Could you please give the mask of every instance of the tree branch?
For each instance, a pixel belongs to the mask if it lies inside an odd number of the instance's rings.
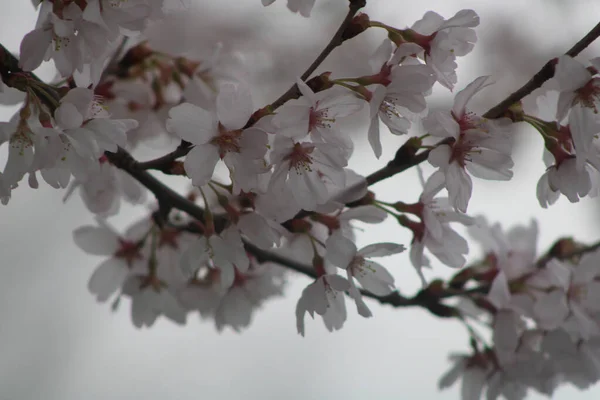
[[[357,12],[366,5],[366,0],[349,0],[349,8],[348,13],[327,45],[301,76],[302,81],[306,81],[310,76],[335,48],[339,46],[346,40],[344,34],[350,25]],[[139,163],[140,168],[145,169],[152,169],[161,171],[169,175],[171,166],[176,159],[184,156],[191,150],[191,146],[188,142],[182,141],[178,148],[172,152],[158,158],[144,162]],[[275,110],[291,99],[299,97],[300,95],[297,85],[293,84],[290,88],[271,104],[267,106],[271,112]]]
[[[483,115],[484,118],[492,119],[501,118],[510,107],[541,86],[545,82],[554,76],[557,59],[556,58],[547,62],[528,82],[497,105],[492,108]],[[577,55],[600,36],[600,22],[594,28],[571,48],[571,49],[564,54],[573,57]]]
[[[352,21],[358,10],[366,5],[366,0],[350,0],[349,9],[347,14],[336,32],[327,45],[308,68],[301,76],[301,80],[306,81],[310,76],[327,57],[333,50],[344,42],[344,33]],[[271,110],[275,110],[291,99],[298,96],[298,87],[295,83],[289,89],[270,105]]]

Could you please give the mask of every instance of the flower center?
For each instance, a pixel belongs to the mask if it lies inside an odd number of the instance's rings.
[[[318,127],[325,128],[331,128],[332,124],[335,123],[335,118],[329,118],[328,114],[330,110],[327,108],[319,110],[315,110],[312,106],[309,113],[309,132]]]
[[[289,163],[289,169],[294,168],[299,175],[303,172],[308,172],[312,171],[312,167],[313,159],[311,155],[314,149],[314,145],[307,143],[305,144],[295,143],[292,150],[285,158]]]
[[[581,103],[584,107],[593,109],[594,113],[598,115],[598,104],[597,104],[600,100],[600,79],[596,78],[592,79],[581,88],[576,91],[576,98],[575,102]]]
[[[124,259],[129,267],[131,267],[133,263],[136,259],[144,259],[140,251],[140,247],[137,243],[123,239],[119,239],[120,248],[114,253],[114,257]]]
[[[218,127],[219,131],[219,134],[211,140],[211,143],[219,148],[219,154],[221,159],[223,159],[227,153],[233,152],[234,153],[240,153],[241,149],[239,142],[241,136],[244,130],[240,129],[231,131],[228,131],[220,122]]]

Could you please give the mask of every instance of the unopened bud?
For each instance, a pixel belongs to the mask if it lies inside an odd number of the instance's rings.
[[[358,35],[370,27],[370,20],[368,15],[364,13],[360,13],[354,17],[350,23],[346,28],[342,35],[342,41],[348,40]]]
[[[394,158],[391,163],[394,165],[402,165],[406,163],[413,158],[422,145],[422,140],[418,137],[410,137],[400,148],[396,153]]]

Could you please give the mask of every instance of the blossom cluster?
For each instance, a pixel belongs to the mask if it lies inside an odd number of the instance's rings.
[[[482,218],[471,230],[473,238],[481,243],[486,253],[485,261],[476,268],[480,276],[492,277],[488,295],[475,301],[479,312],[492,326],[492,344],[481,347],[475,346],[473,355],[453,355],[454,366],[440,380],[441,389],[450,386],[460,378],[462,382],[462,396],[466,399],[479,399],[485,390],[488,400],[502,396],[507,399],[523,399],[530,388],[551,397],[560,384],[569,383],[583,390],[600,380],[600,304],[598,296],[600,284],[600,250],[568,256],[570,241],[563,242],[563,259],[554,258],[541,262],[536,260],[537,224],[533,222],[529,227],[517,227],[508,232],[503,232],[499,225],[489,226]]]
[[[139,189],[139,184],[129,177],[103,166],[105,162],[104,151],[116,152],[119,146],[125,146],[127,139],[127,132],[137,126],[138,122],[132,119],[112,119],[106,110],[95,96],[92,90],[84,88],[73,88],[60,99],[52,116],[35,96],[28,97],[24,106],[10,121],[0,123],[1,143],[9,143],[8,158],[0,180],[2,200],[5,205],[9,200],[12,189],[27,175],[30,187],[38,187],[37,173],[53,188],[66,188],[73,176],[77,182],[88,182],[83,195],[90,209],[99,213],[108,211],[116,204],[104,188],[122,186],[133,201],[141,201],[144,192]]]
[[[45,60],[53,60],[61,76],[68,77],[76,72],[89,74],[93,82],[97,83],[113,48],[117,45],[122,35],[133,36],[139,34],[151,19],[159,19],[163,14],[163,0],[137,0],[133,1],[113,0],[92,0],[88,1],[58,0],[36,0],[39,11],[35,29],[24,37],[21,44],[21,65],[24,71],[33,71]]]
[[[406,252],[422,283],[421,296],[433,290],[422,269],[432,266],[430,256],[459,272],[446,286],[467,291],[471,312],[458,306],[452,317],[487,319],[492,329],[492,346],[474,336],[473,354],[454,357],[455,365],[439,384],[446,388],[462,377],[463,399],[479,399],[485,388],[488,398],[521,399],[530,388],[549,395],[564,381],[584,388],[600,379],[600,299],[595,294],[600,284],[599,251],[536,259],[537,226],[504,231],[467,214],[475,178],[503,181],[513,178],[513,123],[526,122],[542,134],[548,168],[537,185],[537,197],[543,208],[555,202],[562,192],[571,202],[597,194],[600,182],[599,58],[586,67],[567,55],[555,60],[555,76],[549,86],[557,99],[550,121],[528,114],[517,103],[500,118],[489,119],[473,111],[475,95],[494,84],[489,76],[480,77],[456,92],[451,108],[430,110],[427,99],[437,85],[452,92],[457,84],[457,58],[467,55],[474,47],[479,17],[473,10],[462,10],[447,19],[431,11],[409,28],[397,29],[359,14],[349,23],[384,29],[388,36],[368,59],[369,75],[346,78],[327,72],[309,79],[298,79],[281,100],[261,107],[241,62],[217,44],[211,57],[200,61],[154,51],[143,41],[116,49],[122,36],[140,35],[148,23],[163,15],[163,0],[40,0],[37,27],[22,40],[19,72],[3,73],[6,85],[27,89],[19,111],[9,122],[0,122],[0,145],[8,143],[8,159],[0,174],[0,199],[4,205],[27,174],[30,187],[38,187],[38,173],[51,187],[67,189],[66,200],[77,187],[87,208],[96,216],[96,224],[81,227],[72,234],[76,245],[87,253],[105,258],[92,274],[87,288],[101,302],[112,300],[115,309],[123,296],[130,298],[133,325],[148,328],[161,316],[182,325],[190,312],[215,321],[218,331],[228,326],[238,332],[248,327],[255,311],[271,298],[283,295],[287,277],[281,264],[311,277],[295,305],[296,325],[299,335],[306,335],[306,314],[319,315],[328,331],[341,330],[347,318],[346,297],[362,318],[374,315],[365,298],[385,300],[397,294],[393,272],[375,260]],[[376,158],[383,156],[382,134],[404,135],[408,138],[388,167],[407,161],[416,166],[423,189],[412,198],[382,200],[367,187],[373,182],[348,168],[356,142],[342,121],[364,119],[368,143]],[[409,246],[394,242],[372,243],[359,249],[355,235],[356,224],[379,224],[391,218],[413,234]],[[106,220],[118,212],[122,199],[134,204],[144,204],[148,190],[157,197],[152,212],[119,234]],[[46,85],[27,73],[51,58],[67,84]],[[456,226],[466,226],[488,254],[482,264],[465,268],[470,247]],[[181,196],[147,171],[152,169],[189,178],[192,190]],[[163,157],[140,164],[129,154],[144,143],[174,150]],[[288,0],[288,9],[308,18],[315,0]],[[429,163],[427,177],[411,156],[417,154]],[[444,295],[429,303],[444,307]],[[14,84],[13,77],[25,76],[27,83]],[[124,154],[131,158],[120,164],[117,155]]]
[[[600,117],[597,112],[600,101],[600,79],[597,75],[600,71],[600,57],[590,60],[591,66],[586,68],[583,64],[569,56],[563,56],[558,59],[554,79],[550,83],[558,90],[558,95],[548,99],[547,103],[555,103],[556,110],[554,115],[549,116],[550,122],[530,116],[527,121],[542,134],[545,144],[544,161],[548,169],[540,179],[537,186],[537,195],[541,207],[547,207],[555,202],[562,193],[572,202],[578,202],[581,197],[597,195],[600,182],[600,143],[597,136],[600,132]]]

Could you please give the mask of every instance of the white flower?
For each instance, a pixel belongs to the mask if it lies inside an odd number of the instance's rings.
[[[259,247],[265,249],[275,246],[279,246],[281,237],[281,227],[273,223],[259,214],[254,212],[241,214],[236,224],[237,228],[253,243]]]
[[[344,168],[347,164],[346,152],[338,146],[326,143],[295,142],[294,140],[278,136],[275,140],[271,157],[271,162],[275,167],[269,183],[268,193],[275,196],[274,200],[285,199],[287,194],[291,193],[296,204],[302,209],[309,211],[315,210],[317,205],[326,203],[329,198],[329,193],[323,180],[324,176],[340,188],[346,187]]]
[[[479,25],[479,16],[472,10],[460,10],[451,18],[446,20],[438,14],[432,11],[428,11],[421,20],[417,21],[412,27],[413,32],[409,32],[408,40],[416,43],[424,49],[424,58],[427,64],[432,67],[436,74],[438,81],[444,86],[451,90],[457,81],[456,71],[457,65],[455,61],[457,56],[464,56],[472,50],[477,39],[475,31],[471,29]]]
[[[354,282],[354,278],[359,282],[364,289],[378,296],[384,296],[389,294],[395,289],[393,276],[380,264],[367,259],[373,257],[382,257],[400,253],[405,250],[404,246],[393,243],[378,243],[367,246],[359,250],[353,242],[345,237],[338,231],[329,237],[326,243],[326,259],[333,264],[341,268],[346,270],[348,279],[350,286],[349,292],[351,297],[355,300],[359,314],[365,317],[370,317],[372,314],[364,302],[361,294]]]
[[[563,381],[570,382],[580,389],[584,389],[589,387],[600,379],[600,356],[598,342],[587,341],[577,342],[573,341],[565,331],[559,330],[554,330],[544,335],[542,343],[542,349],[546,354],[556,374],[560,374]]]
[[[449,206],[447,198],[434,198],[444,186],[444,179],[440,172],[434,173],[425,183],[419,168],[419,177],[424,188],[417,204],[413,205],[414,213],[421,219],[420,223],[404,218],[404,224],[414,233],[409,255],[412,264],[425,287],[426,281],[421,269],[429,264],[429,260],[424,254],[425,248],[443,263],[454,268],[459,268],[465,265],[466,260],[465,256],[468,252],[468,242],[451,228],[449,222],[457,222],[467,225],[473,224],[473,219],[463,214],[453,211]]]
[[[489,226],[487,220],[482,216],[476,217],[476,223],[468,227],[468,232],[472,239],[479,242],[482,246],[486,256],[493,256],[494,263],[493,267],[504,273],[508,280],[517,279],[535,270],[536,252],[538,229],[537,221],[532,220],[529,226],[516,226],[506,232],[503,231],[499,223]]]
[[[82,88],[73,88],[61,100],[59,107],[55,110],[54,115],[58,128],[62,130],[76,150],[82,157],[100,158],[105,150],[113,152],[118,151],[118,146],[125,147],[127,142],[126,132],[138,126],[137,121],[130,119],[114,120],[109,118],[109,114],[95,98],[93,93],[90,89]]]
[[[174,295],[170,292],[165,283],[156,276],[135,274],[130,276],[123,286],[123,294],[131,297],[131,315],[133,324],[138,328],[149,327],[154,324],[158,316],[162,315],[179,324],[183,325],[186,321],[186,311],[179,303]]]
[[[600,78],[593,78],[593,74],[583,65],[571,57],[566,55],[559,57],[555,70],[554,78],[556,79],[560,93],[557,106],[557,120],[562,121],[573,106],[578,105],[582,107],[590,109],[594,114],[598,114],[600,102]]]
[[[455,139],[451,144],[441,145],[432,150],[428,159],[431,164],[439,168],[444,173],[446,185],[452,206],[462,212],[466,212],[472,189],[472,182],[467,170],[476,177],[493,180],[510,180],[513,174],[511,170],[513,163],[511,156],[512,147],[510,137],[507,133],[500,129],[500,123],[486,120],[466,110],[466,106],[472,96],[485,87],[491,84],[486,77],[479,77],[456,95],[452,112],[435,112],[424,119],[423,124],[426,130],[433,136],[451,138]]]
[[[66,200],[76,188],[80,188],[80,195],[86,206],[92,213],[106,217],[107,216],[116,214],[119,210],[121,197],[133,204],[139,204],[143,203],[146,197],[146,192],[142,185],[128,173],[111,165],[103,156],[99,163],[99,169],[89,172],[85,180],[74,179],[63,199]]]
[[[534,289],[546,283],[547,288],[539,293],[532,289],[537,298],[533,311],[537,322],[542,328],[551,329],[561,328],[566,330],[574,340],[588,340],[594,336],[600,336],[600,325],[595,318],[600,311],[600,296],[598,296],[600,284],[596,279],[600,277],[600,271],[598,267],[599,254],[595,252],[583,256],[577,265],[573,265],[553,260],[545,267],[551,274],[545,282],[539,278],[528,282]]]
[[[65,19],[61,18],[53,13],[53,2],[42,2],[35,30],[24,36],[20,48],[20,66],[26,71],[32,71],[38,67],[43,60],[53,59],[57,68],[62,76],[70,76],[76,70],[82,71],[85,57],[85,48],[82,44],[83,35],[76,35],[76,29],[73,21],[79,19],[81,15],[81,9],[73,2],[63,8],[62,12]]]
[[[101,219],[97,219],[98,226],[85,226],[77,229],[72,233],[75,244],[89,255],[110,256],[96,268],[88,283],[88,290],[97,297],[98,301],[104,302],[114,293],[121,288],[129,275],[133,272],[141,272],[145,267],[146,257],[143,253],[139,241],[142,235],[138,235],[139,226],[135,225],[122,237]]]
[[[393,67],[390,77],[391,83],[387,86],[379,86],[374,90],[370,105],[370,125],[368,135],[369,142],[377,158],[381,156],[382,151],[379,130],[379,119],[396,135],[406,134],[411,125],[410,120],[406,118],[407,110],[411,113],[419,114],[426,110],[425,94],[430,91],[435,81],[431,68],[424,65],[402,65]]]
[[[284,269],[277,265],[271,264],[263,264],[256,267],[252,267],[245,273],[237,273],[235,282],[220,299],[215,311],[215,322],[217,330],[221,331],[225,326],[229,326],[237,332],[240,332],[242,328],[248,327],[251,321],[254,311],[261,307],[264,301],[272,297],[283,295],[283,287],[285,284]]]
[[[349,135],[337,130],[334,125],[338,118],[344,117],[356,112],[362,107],[363,101],[349,93],[337,93],[327,90],[315,94],[302,80],[298,79],[297,84],[302,96],[294,105],[287,105],[280,110],[273,119],[273,123],[277,129],[276,134],[299,140],[310,134],[312,142],[323,142],[338,146],[346,150],[350,153],[353,148],[353,143]]]
[[[201,237],[187,248],[181,256],[180,265],[184,274],[189,277],[193,277],[197,270],[210,261],[216,269],[220,270],[221,276],[221,283],[224,289],[232,286],[234,282],[236,269],[242,273],[247,271],[249,267],[249,260],[244,248],[243,243],[239,234],[235,227],[231,227],[221,232],[219,236],[215,234],[208,237]]]
[[[461,395],[461,400],[478,400],[480,399],[486,384],[486,378],[491,369],[491,362],[487,359],[486,355],[480,353],[472,356],[452,355],[450,358],[454,363],[451,369],[444,374],[439,380],[438,385],[439,389],[445,389],[451,386],[460,378],[462,378]]]
[[[316,280],[304,289],[296,307],[296,317],[298,333],[304,336],[305,331],[304,322],[304,317],[307,311],[314,319],[314,313],[321,315],[328,330],[338,330],[342,327],[347,315],[345,306],[344,295],[344,291],[349,290],[350,286],[349,282],[344,278],[337,275],[329,274],[321,276]]]
[[[90,0],[86,2],[42,2],[35,30],[27,34],[22,40],[20,64],[24,70],[31,71],[37,68],[43,60],[53,60],[60,74],[66,78],[77,72],[93,74],[95,83],[111,52],[111,47],[115,45],[122,34],[135,35],[144,29],[149,19],[155,19],[162,16],[163,0]]]
[[[253,111],[253,106],[250,92],[246,86],[242,84],[227,83],[221,86],[216,102],[216,112],[210,112],[187,102],[171,109],[167,123],[167,129],[181,138],[193,144],[194,148],[187,155],[183,166],[195,186],[201,186],[207,183],[212,177],[216,163],[221,158],[231,171],[238,171],[233,176],[238,186],[246,187],[243,182],[237,179],[246,169],[255,174],[261,172],[260,165],[254,162],[262,160],[267,150],[267,134],[258,128],[243,129]]]

